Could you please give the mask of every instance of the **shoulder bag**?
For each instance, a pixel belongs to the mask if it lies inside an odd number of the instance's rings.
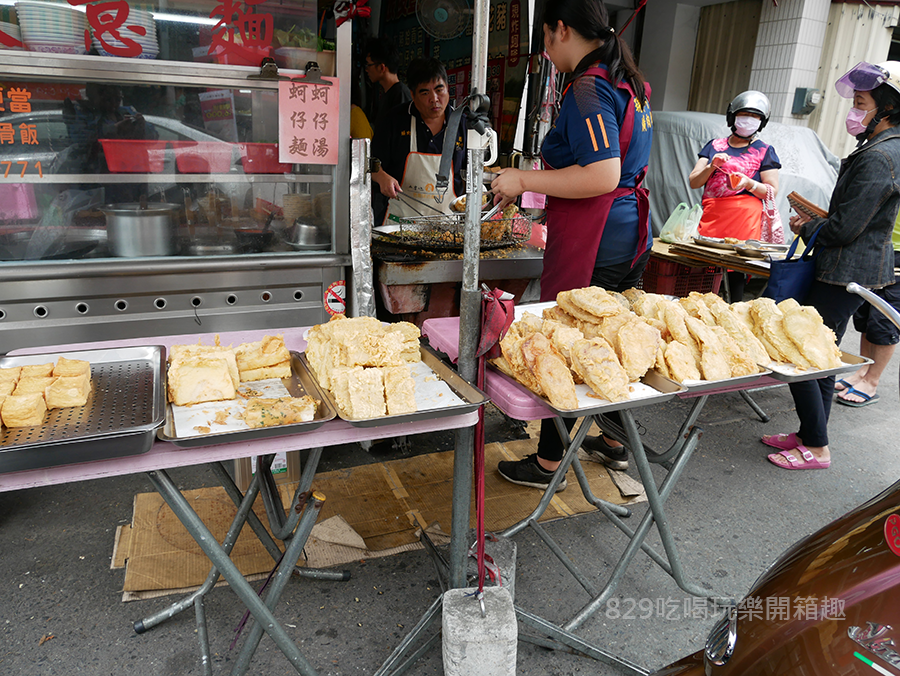
[[[778,261],[774,260],[770,262],[770,274],[768,284],[762,295],[778,302],[792,297],[800,303],[804,303],[815,276],[815,262],[819,252],[815,247],[815,241],[822,226],[820,225],[811,236],[802,255],[794,259],[798,244],[801,240],[800,236],[795,237],[784,260]]]
[[[782,221],[774,199],[775,195],[774,188],[770,185],[766,184],[766,195],[762,205],[761,240],[765,242],[777,244],[784,244],[785,240]]]

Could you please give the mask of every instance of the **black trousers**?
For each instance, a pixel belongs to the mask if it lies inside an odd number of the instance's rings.
[[[630,261],[615,265],[595,269],[591,279],[591,285],[600,287],[610,291],[616,291],[620,292],[636,286],[650,257],[650,250],[639,257],[633,266]],[[557,462],[562,459],[565,446],[557,431],[553,418],[542,420],[537,456],[550,462]],[[563,418],[566,428],[571,430],[576,420],[575,418]],[[620,422],[619,412],[611,412],[608,417],[616,423]]]
[[[828,445],[827,426],[833,401],[835,377],[833,376],[791,384],[789,386],[795,405],[800,424],[797,434],[807,446],[819,447]],[[804,304],[812,306],[820,313],[826,326],[834,331],[838,344],[842,338],[850,319],[865,301],[861,296],[847,292],[843,286],[827,284],[815,280]]]

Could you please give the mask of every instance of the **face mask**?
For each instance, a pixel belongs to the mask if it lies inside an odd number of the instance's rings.
[[[866,130],[866,125],[862,124],[862,122],[867,115],[875,109],[869,110],[867,111],[858,109],[854,107],[849,110],[845,122],[847,132],[854,137],[862,133]]]
[[[759,128],[762,120],[749,116],[739,116],[735,118],[735,133],[742,137],[747,138],[755,134]]]

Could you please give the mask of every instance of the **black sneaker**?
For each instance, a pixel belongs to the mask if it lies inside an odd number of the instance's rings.
[[[587,436],[584,440],[581,448],[586,452],[588,456],[611,469],[623,471],[628,469],[627,451],[624,446],[614,447],[608,444],[602,435],[594,437]]]
[[[498,471],[503,478],[515,484],[543,489],[547,488],[552,480],[555,472],[545,470],[537,463],[537,454],[531,454],[518,461],[501,461],[498,465]],[[564,477],[556,489],[556,493],[563,490],[567,487],[567,481]]]

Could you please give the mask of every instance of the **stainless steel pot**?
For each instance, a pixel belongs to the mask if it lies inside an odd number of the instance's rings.
[[[173,255],[176,250],[175,223],[177,211],[184,207],[173,203],[148,203],[144,209],[140,203],[124,203],[104,206],[101,210],[106,216],[110,251],[114,256],[127,257],[160,256]]]

